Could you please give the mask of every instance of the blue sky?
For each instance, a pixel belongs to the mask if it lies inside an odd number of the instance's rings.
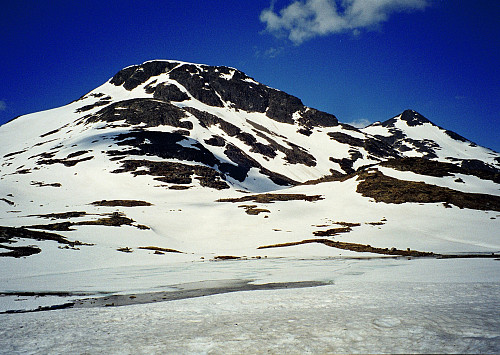
[[[261,82],[299,97],[307,105],[335,114],[341,122],[371,122],[388,119],[408,108],[418,111],[438,125],[454,131],[480,144],[500,152],[500,44],[500,2],[492,0],[439,1],[435,0],[275,0],[230,1],[226,0],[139,1],[32,1],[16,0],[2,5],[0,16],[0,124],[20,115],[64,105],[103,83],[123,67],[153,59],[175,59],[199,63],[236,67]]]

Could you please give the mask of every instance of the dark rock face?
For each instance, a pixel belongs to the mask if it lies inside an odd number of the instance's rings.
[[[192,108],[184,108],[196,117],[201,125],[206,128],[216,125],[231,137],[236,137],[246,144],[252,147],[252,152],[257,152],[272,158],[276,155],[276,154],[272,148],[261,143],[257,142],[256,138],[250,134],[242,131],[236,126],[212,114]],[[212,140],[213,145],[222,143],[221,140],[215,141]]]
[[[287,163],[311,166],[316,166],[315,158],[299,146],[289,143],[289,147],[282,146],[259,130],[258,136],[265,139],[269,144],[258,142],[256,137],[219,117],[207,112],[188,107],[180,108],[169,103],[150,99],[132,99],[111,104],[94,114],[87,116],[86,122],[95,122],[100,121],[115,122],[124,120],[126,124],[132,125],[145,124],[147,128],[165,125],[191,130],[193,126],[190,121],[184,121],[187,112],[196,117],[200,125],[206,128],[216,125],[231,137],[235,137],[251,147],[250,151],[258,153],[268,158],[276,157],[277,151],[284,152]],[[194,142],[190,147],[182,144],[190,132],[184,130],[177,132],[162,132],[140,130],[118,135],[115,139],[118,146],[130,146],[131,149],[124,151],[108,151],[109,155],[116,157],[130,155],[154,155],[159,157],[192,161],[201,163],[211,167],[217,166],[221,173],[226,174],[239,181],[243,181],[251,168],[256,168],[276,183],[282,185],[296,184],[296,182],[281,175],[266,169],[259,163],[232,144],[227,144],[222,137],[212,137],[204,142],[209,145],[225,147],[225,153],[231,163],[220,161],[199,142]],[[274,90],[275,106],[274,114],[284,119],[289,115],[290,121],[292,115],[299,106],[300,100],[296,101],[292,96]],[[149,88],[158,99],[179,100],[184,100],[186,94],[173,85],[160,84],[154,87],[150,84]],[[118,76],[116,83],[127,81],[126,75]],[[296,104],[282,110],[290,100]],[[196,66],[186,66],[191,71],[199,70]],[[314,114],[323,115],[318,111],[309,111]],[[136,73],[142,73],[146,71],[133,71],[132,76]],[[254,123],[253,127],[264,128],[258,125]],[[218,80],[228,81],[217,76]],[[161,71],[165,68],[161,67],[157,70]],[[187,71],[179,70],[186,73],[191,74]],[[191,84],[196,85],[196,80]]]
[[[123,156],[157,156],[166,159],[176,159],[195,162],[203,164],[209,167],[218,168],[222,175],[226,174],[240,182],[244,181],[248,173],[251,168],[257,168],[262,173],[266,175],[274,182],[280,185],[289,185],[296,184],[296,182],[281,175],[265,169],[262,165],[235,146],[231,144],[225,144],[225,154],[232,163],[220,161],[206,148],[200,142],[192,141],[190,146],[186,146],[189,141],[186,137],[178,133],[150,131],[132,131],[132,132],[116,136],[117,145],[122,146],[128,146],[132,148],[124,151],[108,151],[108,154],[114,157]],[[223,142],[216,139],[217,145]],[[180,184],[182,182],[174,182]]]
[[[199,123],[202,127],[207,128],[213,125],[220,124],[223,120],[218,117],[205,111],[201,111],[197,109],[190,107],[185,107],[184,110],[190,113],[197,118]],[[229,124],[225,129],[221,127],[225,132],[229,134],[227,130],[230,129],[230,128]],[[224,127],[226,127],[223,123]]]
[[[430,159],[434,158],[438,158],[438,157],[435,153],[434,148],[439,148],[440,146],[438,144],[431,140],[426,139],[420,140],[415,140],[407,137],[405,140],[413,145],[414,149],[418,152],[423,153],[426,158]]]
[[[338,120],[334,115],[314,109],[308,108],[302,115],[299,119],[299,124],[308,128],[317,127],[315,126],[326,127],[332,127],[338,125]]]
[[[276,151],[284,152],[287,162],[294,164],[303,164],[307,166],[316,166],[315,158],[301,148],[295,145],[289,144],[292,148],[287,148],[279,144],[264,134],[258,135],[266,140],[270,143],[268,145],[258,142],[254,136],[246,132],[242,132],[238,127],[212,114],[192,108],[186,108],[184,109],[196,117],[202,126],[206,128],[215,125],[219,126],[225,133],[232,137],[236,137],[246,144],[251,147],[251,151],[258,153],[270,158],[274,158],[276,155]],[[266,129],[267,132],[271,133]],[[258,125],[254,123],[253,125]]]
[[[307,166],[312,167],[316,166],[316,159],[310,154],[302,148],[290,142],[286,142],[292,147],[292,149],[284,148],[280,149],[283,153],[287,154],[285,158],[288,163],[295,164],[302,164]]]
[[[411,149],[401,144],[403,137],[406,142],[411,143],[416,149],[419,152],[424,153],[428,159],[437,158],[437,156],[432,148],[438,148],[439,146],[434,142],[427,139],[419,140],[414,140],[406,137],[394,126],[398,116],[397,116],[379,124],[382,126],[389,128],[389,130],[394,136],[394,138],[390,137],[386,137],[382,138],[378,135],[377,138],[383,139],[391,145],[398,149],[400,151],[407,151]],[[452,139],[462,142],[468,142],[470,146],[474,147],[478,145],[468,140],[462,136],[452,131],[444,129],[436,125],[420,114],[412,110],[405,110],[401,115],[400,119],[406,122],[407,125],[411,127],[421,125],[427,123],[439,128]]]
[[[433,161],[426,159],[414,157],[407,158],[397,159],[393,159],[380,163],[381,166],[393,168],[402,171],[410,171],[416,173],[416,174],[432,176],[436,177],[453,176],[453,173],[458,173],[463,171],[459,167],[454,164],[441,162]]]
[[[401,114],[401,119],[406,122],[408,126],[418,126],[426,123],[430,123],[432,124],[430,121],[420,114],[412,110],[406,110]]]
[[[151,61],[153,62],[148,62],[141,65],[132,66],[121,70],[111,79],[110,83],[111,83],[117,86],[123,85],[124,88],[129,91],[133,89],[147,81],[150,77],[156,76],[169,71],[176,67],[179,64],[174,62],[160,61]]]
[[[269,161],[280,156],[287,164],[301,164],[308,167],[316,166],[316,158],[305,149],[289,141],[284,137],[255,122],[246,121],[251,127],[229,122],[222,117],[190,106],[189,102],[176,106],[171,102],[183,102],[193,98],[208,106],[262,113],[274,121],[295,126],[297,132],[313,139],[316,127],[331,127],[339,125],[336,116],[306,107],[299,98],[259,83],[242,72],[230,67],[200,65],[166,61],[154,61],[120,70],[109,83],[132,90],[146,83],[145,92],[153,95],[153,99],[135,99],[109,104],[108,98],[99,96],[100,100],[78,110],[83,111],[102,105],[107,106],[94,114],[85,116],[86,122],[104,121],[109,122],[124,121],[126,125],[141,125],[141,129],[117,136],[115,144],[131,148],[124,151],[107,151],[115,159],[123,159],[126,155],[143,156],[157,156],[163,158],[184,160],[198,163],[217,172],[222,180],[228,177],[243,182],[253,167],[279,185],[293,185],[297,182],[267,169],[259,163],[262,159]],[[435,125],[420,114],[411,110],[406,110],[399,116],[378,124],[389,129],[391,136],[369,136],[352,126],[341,124],[343,132],[327,132],[331,139],[349,146],[348,157],[331,156],[330,161],[338,163],[344,174],[354,174],[354,163],[364,158],[381,161],[391,158],[401,158],[405,151],[417,151],[427,159],[437,158],[436,149],[441,148],[434,141],[426,139],[417,140],[407,137],[403,130],[396,128],[396,122],[401,120],[411,127],[427,124]],[[213,135],[198,142],[190,138],[194,122],[208,129],[215,126],[224,132],[221,136]],[[494,167],[477,161],[460,159],[457,163],[470,170],[481,170],[493,173]],[[165,125],[180,128],[173,132],[150,131],[148,128]],[[178,175],[180,181],[190,181],[194,170],[183,169],[185,174]],[[466,139],[450,131],[442,130],[452,138],[467,143]],[[220,147],[219,153],[211,153],[211,147]],[[337,171],[331,171],[334,176],[343,175]],[[173,181],[172,175],[166,180]]]
[[[225,146],[226,142],[225,141],[222,137],[217,136],[213,136],[210,138],[205,140],[205,143],[212,146],[216,146],[221,147]]]
[[[348,124],[343,123],[339,123],[339,124],[343,129],[357,132],[361,132],[360,129],[357,128]]]
[[[429,139],[417,140],[408,137],[399,129],[395,128],[394,124],[397,120],[397,116],[380,124],[382,126],[387,127],[391,135],[389,136],[375,135],[374,137],[379,141],[385,144],[388,149],[384,149],[387,154],[385,157],[397,157],[399,152],[414,150],[423,154],[426,158],[430,159],[439,157],[435,153],[434,148],[439,148],[439,145]],[[434,124],[421,115],[412,110],[407,110],[401,115],[409,126],[416,126],[425,123],[429,123],[435,126]],[[378,145],[379,149],[382,146]],[[408,146],[409,143],[411,147]]]
[[[11,251],[6,252],[2,252],[0,253],[0,257],[12,257],[17,258],[26,257],[32,255],[37,254],[41,252],[41,249],[36,246],[21,246],[17,247],[17,246],[4,245],[0,244],[0,246],[4,249],[9,250]]]
[[[218,172],[216,170],[209,167],[197,165],[190,165],[172,162],[160,162],[144,160],[126,160],[120,169],[113,171],[113,173],[131,172],[134,176],[141,175],[149,175],[156,176],[155,180],[167,183],[183,185],[192,183],[192,177],[194,174],[202,186],[218,189],[225,189],[229,188],[228,184],[223,180],[223,176]],[[142,167],[146,167],[149,171],[140,170],[136,170]]]
[[[210,84],[210,79],[207,75],[203,75],[203,73],[196,65],[186,64],[170,72],[170,78],[175,80],[183,86],[198,100],[208,105],[218,107],[222,107],[224,106],[213,87]]]
[[[258,133],[256,134],[262,137],[264,134],[262,133],[266,133],[269,135],[275,135],[275,134],[265,127],[252,121],[247,119],[246,122],[251,125],[254,129],[254,132]]]
[[[304,106],[300,99],[277,90],[269,90],[269,105],[266,114],[268,117],[279,122],[292,124],[294,123],[293,116],[294,113],[304,108]]]
[[[169,77],[185,87],[194,98],[208,105],[216,107],[223,107],[225,102],[234,108],[252,112],[265,112],[268,117],[279,122],[291,124],[295,123],[293,116],[294,112],[299,112],[301,117],[298,123],[309,128],[317,126],[328,127],[338,125],[336,117],[330,114],[313,109],[306,108],[298,98],[281,91],[270,88],[257,82],[238,70],[222,66],[204,66],[161,61],[155,61],[123,69],[112,78],[110,83],[118,86],[123,85],[125,89],[131,90],[144,83],[153,77],[168,72]],[[154,97],[166,101],[183,101],[190,98],[174,85],[168,85],[160,84],[154,87],[152,82],[145,88],[148,93],[154,92]]]
[[[328,135],[329,136],[333,139],[341,143],[359,147],[363,147],[364,145],[364,140],[359,138],[357,138],[341,132],[329,132]]]
[[[341,143],[356,147],[362,147],[372,156],[377,158],[398,157],[399,155],[390,144],[387,143],[389,137],[378,136],[375,138],[363,139],[357,138],[341,132],[329,132],[328,135],[333,139]],[[390,137],[390,142],[396,143],[397,142]],[[385,138],[385,142],[378,138]]]
[[[416,140],[410,138],[403,134],[403,132],[395,127],[398,117],[397,116],[386,121],[378,124],[388,128],[391,133],[391,136],[374,136],[377,138],[387,144],[388,146],[401,152],[413,150],[423,154],[426,158],[430,159],[437,158],[434,148],[440,148],[440,146],[433,141],[428,139]],[[401,115],[400,119],[406,122],[407,125],[411,127],[418,126],[426,123],[441,129],[446,135],[455,140],[463,142],[469,142],[469,145],[476,146],[474,143],[469,141],[460,135],[452,131],[446,130],[436,125],[420,114],[412,110],[406,110]],[[406,146],[410,143],[410,147]]]
[[[297,182],[283,175],[276,173],[265,168],[254,159],[249,156],[237,147],[232,144],[227,144],[224,153],[235,165],[227,163],[221,163],[218,168],[223,172],[228,174],[235,179],[241,182],[245,179],[248,173],[251,168],[257,168],[263,174],[269,177],[275,184],[285,186],[298,184]]]
[[[110,122],[114,122],[123,120],[130,125],[136,125],[144,123],[149,127],[154,127],[162,125],[168,125],[181,128],[192,129],[192,123],[188,121],[179,121],[187,117],[184,111],[176,106],[166,102],[162,102],[150,99],[131,99],[114,103],[102,109],[96,113],[87,117],[87,122],[95,122],[99,121]]]
[[[302,102],[297,98],[280,91],[266,87],[267,86],[244,80],[251,79],[244,74],[236,70],[225,67],[204,67],[201,69],[194,65],[188,65],[186,64],[170,72],[170,78],[175,80],[185,87],[196,99],[210,106],[222,107],[223,103],[220,99],[231,104],[235,108],[251,112],[266,112],[267,116],[279,122],[294,124],[294,121],[292,117],[293,113],[304,108]],[[220,75],[233,75],[230,79]]]
[[[155,99],[159,99],[165,101],[172,101],[181,102],[189,99],[189,97],[186,93],[181,91],[176,85],[172,84],[162,84],[157,85],[154,91],[153,96]]]
[[[379,139],[366,139],[363,146],[367,152],[375,157],[379,158],[396,157],[400,156],[399,152],[389,145],[383,141]]]
[[[353,164],[359,159],[363,157],[361,153],[358,151],[350,148],[349,153],[350,157],[349,158],[345,158],[339,159],[340,158],[330,157],[329,159],[330,161],[338,163],[341,168],[345,173],[346,174],[351,174],[355,172],[353,168]],[[332,172],[332,175],[336,175],[336,174]]]
[[[453,139],[463,142],[470,142],[467,139],[458,134],[454,132],[449,130],[445,130],[445,133],[450,137]]]
[[[463,159],[461,165],[462,168],[470,170],[474,170],[483,171],[491,173],[498,175],[500,175],[500,171],[500,169],[497,168],[487,164],[479,160],[475,159]],[[500,183],[500,176],[499,177],[495,182]]]
[[[351,174],[355,172],[353,168],[352,168],[354,161],[350,159],[346,158],[338,159],[340,158],[329,157],[330,161],[338,163],[340,167],[345,173],[346,174]]]
[[[223,172],[228,174],[235,179],[241,182],[245,179],[247,175],[249,170],[253,167],[261,167],[261,165],[254,159],[249,156],[237,147],[235,145],[228,143],[224,152],[224,153],[235,165],[226,163],[222,163],[219,167]]]
[[[260,170],[261,173],[267,175],[271,181],[278,185],[285,186],[289,186],[298,185],[299,183],[281,174],[276,173],[267,169],[262,167]]]
[[[208,71],[211,78],[211,83],[216,91],[218,92],[224,101],[232,103],[233,107],[250,112],[265,112],[265,111],[269,105],[268,88],[261,84],[246,81],[244,80],[251,79],[241,72],[224,67],[217,67],[217,72],[213,69],[209,69]],[[231,79],[221,78],[220,73],[227,75],[232,75]]]
[[[401,115],[400,119],[406,122],[407,125],[411,127],[414,126],[418,126],[427,123],[434,124],[431,122],[426,118],[417,112],[412,110],[405,110]],[[395,117],[381,123],[382,126],[387,127],[394,127],[394,123],[396,122],[397,118],[398,117]]]
[[[89,105],[86,105],[77,109],[76,112],[78,113],[87,111],[92,109],[96,107],[108,105],[111,101],[111,97],[107,96],[109,97],[103,98],[93,104]]]
[[[297,132],[306,136],[310,136],[313,132],[309,129],[307,128],[301,128],[297,130]]]
[[[189,141],[186,137],[177,133],[150,131],[134,131],[129,133],[116,136],[117,145],[122,146],[130,146],[135,148],[129,151],[123,152],[123,154],[130,155],[153,155],[163,158],[167,158],[191,161],[202,163],[212,167],[219,162],[211,152],[202,145],[197,142],[188,147],[178,144],[183,141]],[[114,152],[113,155],[120,155],[120,152]]]

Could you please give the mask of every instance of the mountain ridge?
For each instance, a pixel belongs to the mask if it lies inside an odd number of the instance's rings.
[[[436,125],[415,111],[406,110],[390,119],[359,129],[339,121],[335,115],[305,106],[299,98],[260,83],[236,69],[173,61],[149,61],[119,71],[105,83],[65,106],[19,117],[0,128],[0,221],[6,232],[0,238],[0,247],[7,250],[4,256],[19,257],[25,252],[43,261],[51,255],[63,255],[61,263],[65,267],[72,263],[69,251],[80,250],[74,257],[87,266],[95,253],[100,253],[116,263],[147,262],[152,251],[172,249],[183,252],[175,258],[210,258],[227,255],[256,255],[262,246],[281,245],[268,255],[337,256],[348,244],[354,248],[352,252],[370,256],[372,250],[416,250],[418,256],[427,253],[496,252],[500,247],[494,233],[498,224],[500,155]],[[59,236],[42,237],[40,230],[56,231]],[[332,242],[317,244],[311,237],[331,238]],[[369,244],[374,248],[353,246]]]

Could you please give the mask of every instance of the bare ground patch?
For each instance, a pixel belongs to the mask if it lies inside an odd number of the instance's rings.
[[[383,175],[380,171],[376,170],[370,172],[364,171],[358,174],[358,181],[357,192],[366,197],[371,197],[377,202],[392,203],[397,204],[409,202],[422,203],[445,203],[452,204],[460,208],[465,208],[481,210],[489,210],[500,211],[500,196],[475,193],[466,193],[439,186],[427,184],[423,182],[406,181],[397,179]]]
[[[78,159],[72,159],[68,158],[60,159],[46,159],[38,160],[36,164],[43,165],[62,164],[67,167],[72,167],[76,165],[81,162],[87,161],[93,159],[93,156],[87,156],[89,157],[85,157]]]
[[[301,241],[275,244],[257,247],[257,249],[262,249],[287,247],[311,243],[320,243],[331,247],[358,252],[365,252],[392,256],[415,257],[433,257],[442,259],[457,258],[498,258],[500,254],[496,253],[478,253],[456,254],[440,254],[432,252],[428,252],[413,250],[409,248],[405,250],[394,248],[380,248],[369,245],[328,240],[329,239],[307,239]]]
[[[2,201],[10,205],[11,206],[15,205],[15,203],[14,202],[9,200],[5,198],[0,198],[0,201]]]
[[[139,229],[144,230],[150,229],[148,226],[137,224],[133,219],[126,217],[123,213],[119,212],[114,212],[110,214],[104,214],[105,217],[100,218],[96,220],[83,221],[77,222],[72,222],[68,221],[48,224],[25,226],[24,228],[39,229],[45,230],[64,231],[69,231],[74,230],[73,226],[90,225],[95,225],[108,226],[119,227],[123,225],[127,225],[135,227]]]
[[[41,252],[40,248],[34,245],[24,246],[12,246],[11,244],[15,243],[20,239],[30,239],[38,241],[44,241],[49,240],[58,242],[72,248],[79,246],[90,246],[94,244],[85,243],[78,241],[71,241],[63,236],[57,234],[39,231],[33,231],[22,227],[18,228],[14,227],[8,227],[0,226],[0,248],[11,250],[8,252],[0,253],[0,256],[21,257],[36,254]]]
[[[276,201],[289,201],[300,200],[312,202],[324,199],[321,195],[316,195],[294,194],[277,194],[267,193],[265,194],[261,194],[239,197],[241,198],[233,198],[219,199],[215,202],[230,202],[234,203],[239,202],[248,202],[252,201],[258,203],[272,203]]]
[[[367,245],[329,240],[330,239],[307,239],[302,241],[285,243],[261,246],[256,249],[262,249],[284,247],[294,246],[303,244],[314,243],[320,243],[328,246],[352,251],[361,252],[365,252],[388,255],[401,256],[421,257],[424,256],[437,256],[439,255],[432,252],[425,252],[407,249],[408,250],[402,250],[394,248],[382,248],[372,247],[371,245]]]
[[[334,236],[343,233],[347,233],[351,231],[352,230],[351,227],[341,227],[337,228],[331,228],[327,230],[323,231],[316,231],[312,233],[316,236]]]
[[[30,185],[41,187],[60,187],[62,186],[61,183],[48,183],[37,181],[31,181]]]
[[[99,201],[95,201],[91,203],[91,205],[98,206],[103,206],[116,207],[118,206],[123,207],[127,207],[148,206],[152,206],[152,204],[148,202],[144,201],[136,200],[103,200]]]
[[[183,253],[183,252],[173,249],[168,248],[164,248],[153,246],[147,246],[145,247],[138,247],[138,249],[141,249],[155,251],[161,252],[178,253]]]
[[[220,256],[216,256],[215,255],[214,260],[238,260],[243,258],[241,257],[229,255],[222,255]]]
[[[16,247],[18,246],[9,246],[1,244],[0,245],[0,249],[6,249],[10,251],[6,252],[2,252],[0,253],[0,257],[12,257],[16,258],[25,257],[32,255],[37,254],[41,252],[41,249],[34,245],[24,246]]]
[[[35,217],[51,219],[63,219],[76,218],[81,217],[87,215],[87,213],[83,211],[68,211],[70,212],[54,213],[47,214],[33,215],[28,215],[28,217]]]
[[[270,213],[270,211],[266,209],[258,208],[257,209],[257,205],[240,205],[239,208],[244,208],[246,213],[250,215],[257,215],[260,213]]]
[[[352,231],[352,228],[361,226],[361,223],[356,222],[334,221],[328,221],[328,224],[314,225],[313,226],[322,228],[329,227],[335,225],[342,226],[340,227],[330,228],[326,230],[313,231],[313,234],[318,237],[334,236]]]
[[[479,177],[481,179],[485,179],[500,183],[500,173],[490,166],[488,170],[484,170],[485,166],[478,165],[484,169],[470,169],[462,166],[462,167],[452,163],[440,162],[418,157],[406,157],[408,158],[392,159],[385,161],[380,164],[382,166],[388,167],[402,171],[410,171],[418,174],[438,177],[451,176],[457,173]]]

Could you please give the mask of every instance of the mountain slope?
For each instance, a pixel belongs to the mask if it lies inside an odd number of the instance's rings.
[[[414,111],[407,111],[383,123],[377,123],[360,130],[339,122],[335,116],[303,105],[300,99],[259,83],[236,69],[170,61],[152,61],[122,69],[107,82],[66,106],[20,117],[0,127],[0,226],[0,252],[5,256],[31,255],[28,259],[0,258],[8,275],[27,276],[40,267],[45,272],[135,264],[159,263],[222,256],[251,257],[274,256],[425,255],[418,252],[447,253],[491,253],[500,250],[497,234],[500,206],[499,176],[500,155],[435,125]]]
[[[387,143],[397,150],[405,157],[423,157],[440,161],[457,163],[457,165],[465,168],[497,172],[500,167],[500,159],[498,153],[477,145],[456,133],[437,126],[417,112],[410,110],[406,110],[401,114],[381,123],[377,122],[361,130]]]

